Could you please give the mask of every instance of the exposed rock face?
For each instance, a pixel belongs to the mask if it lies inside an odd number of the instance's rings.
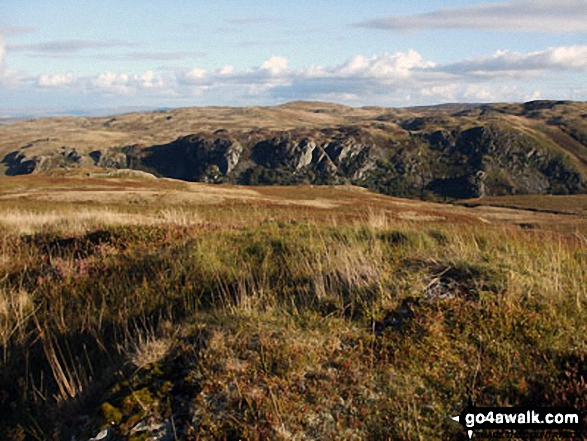
[[[385,113],[367,123],[319,129],[265,130],[219,130],[183,136],[167,144],[150,146],[134,145],[106,148],[83,154],[74,148],[62,147],[59,151],[35,156],[26,146],[9,154],[2,160],[8,175],[24,174],[64,167],[96,166],[106,168],[143,170],[156,175],[191,181],[222,182],[245,184],[335,184],[350,183],[371,188],[390,195],[410,197],[465,198],[521,193],[544,193],[563,194],[587,192],[587,133],[584,115],[569,115],[565,102],[529,102],[524,105],[488,105],[455,109],[457,113],[437,112],[407,117],[391,112]],[[522,118],[533,121],[531,125],[519,124]]]
[[[365,132],[359,130],[349,134],[346,129],[331,129],[312,133],[300,131],[251,133],[201,133],[180,138],[168,144],[129,152],[127,163],[140,163],[141,167],[164,176],[193,181],[223,182],[236,182],[246,184],[266,183],[342,183],[363,178],[368,170],[374,169],[378,160],[384,160],[385,156],[378,141]]]
[[[98,150],[99,151],[92,151],[89,155],[93,160],[95,165],[100,167],[109,168],[113,168],[120,169],[128,167],[128,159],[125,153],[112,150],[108,150],[103,152]]]
[[[21,175],[25,174],[29,174],[34,171],[38,164],[36,160],[27,158],[24,153],[22,153],[19,151],[14,151],[7,155],[3,158],[2,163],[6,165],[6,175],[11,176]]]
[[[480,197],[487,195],[526,193],[557,193],[562,194],[584,192],[587,188],[587,182],[579,164],[568,155],[541,145],[539,141],[522,133],[499,127],[486,127],[480,126],[465,130],[423,132],[412,137],[416,153],[403,151],[393,156],[391,161],[406,195],[416,196],[419,188],[437,195],[452,198]],[[394,192],[392,187],[388,192]]]
[[[147,148],[135,153],[142,166],[164,176],[196,181],[221,182],[233,182],[245,184],[339,183],[352,183],[367,186],[389,194],[420,197],[427,192],[440,197],[457,198],[481,197],[487,195],[526,193],[573,193],[586,191],[587,183],[585,177],[563,153],[544,148],[533,138],[507,128],[478,126],[465,130],[439,130],[412,134],[410,144],[399,145],[391,138],[380,138],[361,128],[342,128],[317,131],[311,134],[297,131],[258,134],[248,138],[242,133],[213,135],[201,134],[181,138],[167,145]]]
[[[231,173],[238,163],[243,150],[242,146],[235,140],[224,134],[213,135],[200,134],[183,137],[167,145],[155,146],[144,149],[138,154],[142,165],[164,176],[191,181],[215,181],[220,175],[225,176]]]
[[[6,174],[10,176],[22,174],[29,174],[34,171],[39,172],[46,172],[58,168],[62,168],[88,166],[95,165],[91,157],[79,153],[75,148],[71,149],[64,146],[57,152],[53,152],[43,155],[29,157],[26,151],[15,151],[6,156],[2,161],[7,167]]]
[[[313,157],[313,153],[316,148],[316,144],[310,140],[304,140],[298,145],[301,149],[301,154],[299,155],[299,159],[295,167],[297,171],[298,170],[307,166],[311,164]]]

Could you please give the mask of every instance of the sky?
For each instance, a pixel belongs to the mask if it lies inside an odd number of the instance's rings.
[[[90,1],[68,0],[0,0],[0,115],[88,112],[102,109],[275,105],[297,100],[326,101],[355,106],[377,106],[400,107],[457,102],[494,102],[557,99],[587,100],[587,0],[414,0],[410,1],[352,0],[285,1],[279,0],[171,0],[166,2],[149,0],[112,0]]]

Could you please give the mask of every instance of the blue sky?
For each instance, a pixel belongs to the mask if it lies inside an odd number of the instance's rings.
[[[84,2],[69,0],[0,0],[0,114],[141,106],[162,107],[217,105],[272,105],[294,100],[322,100],[354,105],[406,106],[460,101],[473,102],[518,101],[541,98],[587,100],[587,0],[492,0],[336,1],[218,0],[158,2],[147,0]]]

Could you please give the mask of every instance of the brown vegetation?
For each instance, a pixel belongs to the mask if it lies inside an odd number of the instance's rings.
[[[116,439],[143,440],[154,435],[180,439],[463,439],[460,429],[449,417],[460,412],[469,398],[468,389],[478,405],[586,406],[587,381],[585,369],[587,288],[586,219],[581,214],[567,215],[490,207],[471,208],[391,198],[354,187],[256,187],[212,186],[163,179],[31,176],[4,179],[0,188],[0,334],[1,363],[0,432],[3,439],[88,439],[104,428]]]

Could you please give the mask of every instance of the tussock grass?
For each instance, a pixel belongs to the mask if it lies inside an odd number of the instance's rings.
[[[163,360],[169,353],[173,344],[173,339],[174,333],[170,332],[172,326],[169,322],[165,322],[165,327],[160,326],[160,329],[156,330],[148,327],[144,329],[135,329],[135,333],[128,341],[127,347],[122,350],[126,353],[126,357],[137,369],[141,369],[153,364],[157,363]]]
[[[106,208],[90,209],[73,210],[69,212],[61,210],[47,211],[19,210],[6,210],[0,211],[0,231],[21,235],[31,234],[50,231],[57,232],[66,232],[76,234],[111,226],[169,224],[174,224],[183,226],[199,224],[203,222],[197,212],[181,208],[163,209],[151,216],[147,214],[124,212],[119,210]]]
[[[134,218],[131,225],[112,213],[112,223],[99,221],[98,211],[70,220],[83,227],[52,228],[68,217],[63,212],[36,224],[30,212],[32,235],[11,227],[0,242],[0,331],[3,356],[0,409],[6,417],[0,425],[5,440],[19,432],[29,439],[70,438],[72,434],[90,437],[114,420],[113,433],[121,439],[133,439],[130,432],[141,422],[172,422],[178,437],[209,439],[442,439],[459,436],[459,427],[448,418],[463,409],[470,389],[478,405],[585,405],[587,394],[584,355],[587,350],[587,256],[581,236],[472,223],[433,224],[395,219],[387,214],[365,212],[364,223],[324,223],[275,220],[221,229],[207,224],[200,213],[180,208]],[[408,299],[414,299],[412,315],[392,325],[381,325]],[[79,415],[92,415],[89,421],[78,420]]]
[[[31,234],[48,230],[67,231],[74,233],[78,233],[110,225],[130,225],[141,221],[132,215],[108,209],[101,209],[97,210],[82,210],[71,212],[71,213],[60,211],[39,212],[30,210],[5,210],[0,213],[0,227],[9,232],[19,234]]]
[[[4,349],[3,359],[6,364],[7,360],[7,349],[9,341],[14,338],[23,340],[25,337],[26,325],[33,313],[33,302],[30,294],[22,288],[17,291],[10,289],[0,291],[0,340]]]

